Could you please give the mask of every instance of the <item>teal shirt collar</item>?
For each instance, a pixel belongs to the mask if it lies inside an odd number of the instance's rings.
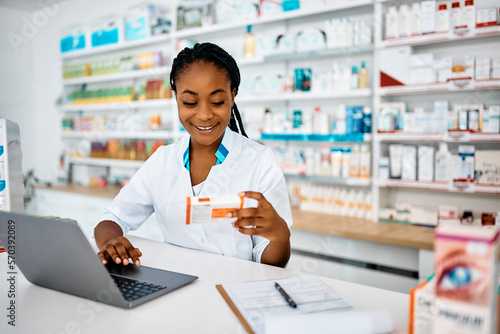
[[[224,138],[223,138],[215,154],[217,158],[216,166],[222,163],[226,158],[229,152],[225,146],[223,144]],[[183,159],[184,167],[189,171],[190,171],[189,152],[190,144],[189,144],[186,149],[183,155]]]

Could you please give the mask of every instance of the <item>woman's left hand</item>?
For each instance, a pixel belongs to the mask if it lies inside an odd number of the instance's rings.
[[[257,208],[246,208],[233,211],[228,213],[227,217],[236,217],[239,219],[233,223],[233,226],[241,233],[248,235],[259,235],[271,241],[288,241],[290,237],[290,231],[284,219],[280,217],[270,202],[259,192],[248,191],[237,194],[240,196],[250,198],[257,200],[258,204]]]

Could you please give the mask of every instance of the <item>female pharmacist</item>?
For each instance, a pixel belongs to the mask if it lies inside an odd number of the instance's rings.
[[[246,138],[239,112],[234,101],[240,82],[240,74],[236,62],[226,51],[211,43],[202,43],[181,51],[173,62],[170,77],[170,83],[175,95],[180,121],[189,134],[177,143],[159,148],[144,164],[108,207],[94,231],[101,261],[105,264],[111,259],[118,263],[140,265],[141,251],[133,246],[125,236],[128,231],[137,229],[155,211],[165,242],[181,246],[284,267],[290,257],[290,227],[292,223],[291,210],[283,174],[271,150]],[[252,200],[244,200],[255,204],[232,212],[227,215],[238,219],[232,224],[198,224],[186,225],[186,198],[193,195],[207,197],[236,194]]]

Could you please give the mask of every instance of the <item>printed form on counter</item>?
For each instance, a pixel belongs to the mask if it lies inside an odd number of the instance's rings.
[[[235,210],[242,209],[245,203],[245,198],[238,196],[228,196],[206,197],[196,197],[187,197],[186,210],[186,225],[197,224],[224,223],[231,223],[235,221],[235,218],[227,218],[226,214]]]
[[[361,334],[378,333],[391,333],[394,329],[394,323],[391,315],[386,310],[359,310],[342,296],[316,277],[307,275],[273,280],[231,283],[216,285],[218,290],[246,331],[250,334],[278,334],[285,333],[292,334],[313,333],[317,334],[336,333],[357,333]],[[276,289],[275,283],[278,283],[291,299],[296,303],[296,307],[291,307],[287,301]]]

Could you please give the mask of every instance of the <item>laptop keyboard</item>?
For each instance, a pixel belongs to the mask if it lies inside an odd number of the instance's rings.
[[[124,298],[129,302],[156,292],[161,290],[166,289],[166,286],[157,285],[136,280],[119,276],[111,275],[114,279],[115,283],[121,292]]]

